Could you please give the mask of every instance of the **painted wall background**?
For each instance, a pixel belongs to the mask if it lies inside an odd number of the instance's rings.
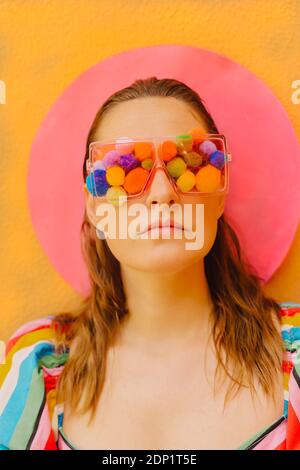
[[[75,307],[80,296],[64,281],[51,265],[36,237],[29,217],[26,187],[29,154],[33,139],[42,120],[55,100],[76,77],[94,64],[111,55],[134,48],[160,44],[185,44],[204,48],[221,53],[243,65],[262,79],[278,98],[286,110],[300,142],[300,106],[292,103],[292,82],[300,78],[300,0],[171,0],[153,1],[139,0],[115,1],[99,0],[1,0],[0,5],[0,79],[6,84],[6,103],[0,105],[0,170],[1,174],[0,197],[1,216],[0,241],[1,246],[0,285],[1,311],[0,338],[5,340],[16,328],[26,321]],[[279,300],[300,301],[300,227],[284,262],[265,287],[265,291]]]

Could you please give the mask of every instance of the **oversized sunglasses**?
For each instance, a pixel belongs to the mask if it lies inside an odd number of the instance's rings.
[[[120,199],[125,200],[144,196],[149,188],[154,177],[156,168],[163,168],[175,191],[180,194],[194,194],[209,195],[219,193],[228,192],[229,175],[228,170],[228,164],[232,159],[228,150],[225,136],[220,134],[207,134],[200,128],[194,128],[186,134],[166,136],[137,138],[133,137],[121,137],[108,141],[94,141],[89,146],[89,157],[86,163],[87,176],[85,182],[85,189],[95,197],[104,199],[108,202],[118,205]]]

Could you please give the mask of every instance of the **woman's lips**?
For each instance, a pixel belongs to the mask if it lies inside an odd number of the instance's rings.
[[[157,226],[152,226],[148,227],[148,231],[152,230],[161,229],[178,229],[182,230],[182,227],[171,225],[161,225]]]
[[[153,224],[149,224],[147,228],[140,232],[140,234],[142,234],[148,232],[169,232],[173,232],[179,230],[179,231],[183,231],[184,230],[181,224],[172,221],[166,222],[160,222],[155,222],[151,223]]]
[[[178,227],[168,226],[162,226],[160,227],[152,227],[146,232],[144,233],[151,233],[151,235],[160,234],[170,234],[175,232],[176,231],[182,233],[182,229],[176,228]]]

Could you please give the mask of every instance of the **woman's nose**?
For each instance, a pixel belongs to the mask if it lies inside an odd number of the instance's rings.
[[[147,198],[147,204],[160,203],[168,203],[166,204],[177,202],[179,201],[179,197],[177,193],[169,179],[166,173],[166,170],[161,166],[157,166],[154,170],[154,174],[151,179],[150,186]]]

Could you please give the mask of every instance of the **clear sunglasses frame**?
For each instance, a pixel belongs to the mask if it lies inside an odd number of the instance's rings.
[[[163,169],[172,187],[177,194],[182,195],[200,195],[205,197],[218,194],[228,193],[229,189],[229,164],[232,160],[232,156],[228,149],[226,137],[222,134],[207,133],[200,136],[193,137],[197,140],[201,139],[201,141],[212,140],[221,140],[222,142],[224,157],[224,183],[222,188],[207,192],[195,190],[189,191],[182,191],[176,184],[176,182],[173,176],[171,176],[167,168],[167,162],[165,162],[159,154],[158,146],[164,142],[170,140],[177,144],[179,140],[185,142],[181,135],[168,135],[144,137],[132,137],[124,136],[109,140],[95,141],[91,142],[89,146],[89,157],[86,162],[86,169],[88,174],[92,173],[95,161],[99,159],[94,159],[95,152],[94,149],[97,148],[119,145],[124,145],[132,143],[145,142],[154,144],[155,153],[154,162],[152,168],[150,169],[148,178],[143,188],[139,193],[131,194],[127,194],[127,199],[129,200],[141,198],[146,194],[150,187],[157,169]],[[102,200],[106,200],[106,195],[96,195],[95,198]],[[96,192],[95,184],[93,184],[95,194]],[[184,136],[189,135],[188,134],[181,134]]]

